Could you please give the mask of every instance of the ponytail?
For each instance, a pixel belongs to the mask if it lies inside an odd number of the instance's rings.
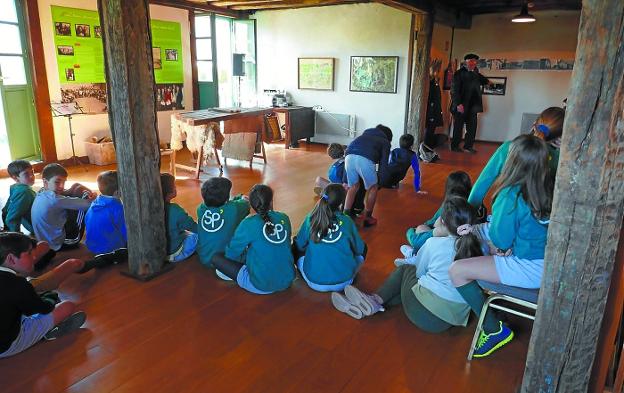
[[[272,210],[273,191],[270,187],[262,184],[256,184],[251,188],[249,195],[249,200],[251,206],[263,220],[266,223],[267,233],[269,235],[273,234],[275,225],[271,221],[269,215],[269,211]]]
[[[346,193],[343,186],[340,184],[332,183],[325,188],[320,198],[312,212],[310,218],[310,234],[313,242],[317,243],[328,234],[328,231],[335,219],[335,212],[339,210],[345,199]]]
[[[474,233],[474,227],[477,223],[476,210],[468,203],[466,199],[458,196],[449,196],[444,202],[442,206],[442,213],[441,218],[450,233],[457,237],[455,243],[455,250],[456,252],[454,260],[483,256],[480,241]]]

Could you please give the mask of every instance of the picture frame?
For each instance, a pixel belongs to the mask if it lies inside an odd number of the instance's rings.
[[[153,63],[153,68],[156,69],[162,69],[161,51],[161,47],[152,47]]]
[[[351,56],[350,63],[350,85],[349,90],[353,92],[390,93],[397,94],[398,71],[399,56]]]
[[[306,57],[302,58],[298,58],[298,89],[319,90],[334,90],[334,80],[335,58],[327,57]]]
[[[90,25],[84,24],[75,24],[75,29],[76,37],[88,38],[91,37],[90,30]]]
[[[178,59],[178,53],[177,49],[165,49],[165,55],[166,53],[165,60],[168,61],[177,61]]]
[[[57,48],[57,54],[61,56],[74,56],[74,47],[70,45],[58,45]]]
[[[101,26],[99,26],[95,25],[97,26],[93,26],[94,32],[94,37],[97,38],[101,38],[102,34],[102,31]]]
[[[55,22],[55,34],[61,36],[71,36],[71,24],[67,22]]]
[[[493,85],[482,85],[482,95],[493,95],[504,96],[506,92],[507,77],[485,77],[493,83]]]

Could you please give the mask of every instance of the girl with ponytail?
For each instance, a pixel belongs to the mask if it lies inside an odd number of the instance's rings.
[[[236,281],[240,287],[250,292],[258,294],[269,294],[287,289],[295,278],[294,261],[290,246],[291,242],[291,224],[288,216],[284,213],[273,210],[273,190],[266,185],[258,184],[253,186],[249,194],[250,205],[257,214],[247,217],[240,223],[225,250],[225,254],[215,254],[212,261],[216,268],[226,276]]]
[[[297,264],[299,271],[306,282],[312,289],[323,292],[330,291],[341,291],[346,286],[352,283],[357,272],[363,263],[366,252],[366,246],[361,238],[353,221],[341,211],[345,200],[346,192],[342,184],[331,183],[326,187],[312,212],[306,216],[294,241],[294,250],[298,257]]]
[[[332,293],[332,302],[335,308],[357,319],[382,311],[387,307],[401,304],[408,319],[419,328],[430,333],[440,333],[454,326],[466,326],[471,308],[457,291],[450,279],[448,269],[456,259],[474,257],[482,255],[480,243],[474,231],[477,220],[475,209],[461,196],[448,196],[443,203],[441,217],[435,225],[441,236],[428,238],[414,258],[414,264],[405,264],[397,267],[375,293],[369,295],[350,285],[345,288],[345,295],[336,292]]]

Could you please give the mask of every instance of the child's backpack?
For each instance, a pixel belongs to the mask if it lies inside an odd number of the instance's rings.
[[[418,151],[418,157],[419,157],[421,161],[430,163],[433,162],[437,161],[439,158],[438,154],[433,149],[428,146],[423,142],[424,143],[420,143]]]

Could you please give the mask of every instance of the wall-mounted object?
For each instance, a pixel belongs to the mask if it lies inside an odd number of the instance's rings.
[[[298,58],[298,88],[301,89],[324,90],[333,90],[334,86],[334,72],[335,58]]]
[[[350,91],[359,92],[392,93],[397,93],[398,56],[351,56],[350,69]]]
[[[485,95],[497,95],[501,96],[505,95],[506,91],[507,77],[486,77],[493,83],[490,85],[484,85],[482,88],[482,93]]]

